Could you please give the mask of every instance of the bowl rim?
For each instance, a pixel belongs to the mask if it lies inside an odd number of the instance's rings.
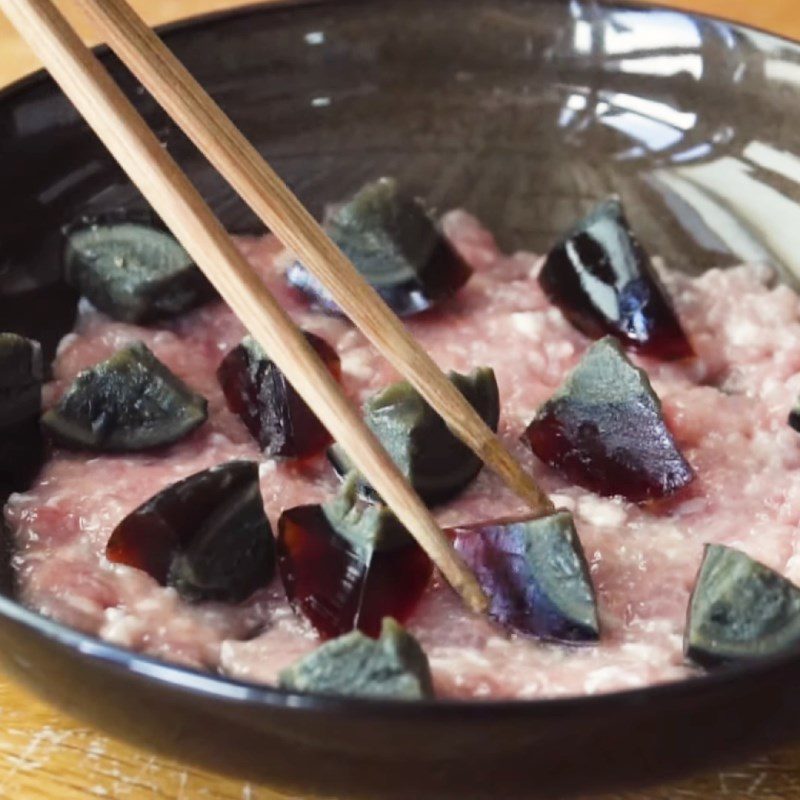
[[[755,688],[758,681],[787,668],[800,666],[800,651],[794,651],[761,661],[732,665],[716,671],[617,691],[526,699],[435,698],[414,701],[295,692],[266,684],[251,682],[170,662],[116,645],[58,622],[0,593],[0,616],[84,657],[99,661],[105,669],[121,673],[132,673],[169,689],[222,702],[245,703],[256,708],[281,708],[334,716],[347,712],[364,718],[385,717],[411,719],[434,715],[466,721],[477,716],[483,723],[487,714],[509,718],[534,716],[564,718],[569,714],[602,713],[608,707],[628,706],[637,707],[646,702],[662,702],[716,690],[744,682]],[[164,37],[214,25],[221,21],[256,14],[280,13],[310,7],[368,5],[376,0],[254,0],[235,7],[217,10],[176,20],[156,27],[158,34]],[[742,23],[722,16],[703,14],[658,3],[654,0],[595,0],[599,5],[635,11],[667,11],[691,18],[721,23],[732,28],[761,34],[771,40],[800,50],[800,41],[756,26]],[[0,104],[12,103],[16,95],[41,87],[52,80],[44,68],[40,68],[0,88]],[[105,43],[91,48],[101,58],[112,51]]]
[[[131,673],[188,695],[199,695],[225,702],[241,702],[258,707],[293,709],[337,715],[346,710],[365,717],[387,716],[408,718],[435,713],[464,720],[475,715],[482,719],[487,713],[505,718],[536,715],[546,718],[565,718],[569,714],[603,713],[609,706],[640,706],[644,702],[677,699],[746,681],[753,688],[759,677],[763,679],[787,666],[796,667],[800,661],[800,652],[795,651],[763,661],[729,666],[718,671],[618,691],[527,699],[436,698],[410,701],[405,700],[295,692],[266,684],[251,682],[170,662],[116,645],[53,620],[0,594],[0,616],[31,630],[37,635],[88,658],[101,662],[104,668],[118,672]]]
[[[156,26],[154,30],[162,37],[185,32],[189,29],[208,26],[222,20],[246,15],[286,11],[299,8],[314,7],[375,4],[376,0],[243,0],[242,4],[234,7],[208,11],[203,13],[182,18]],[[657,0],[594,0],[601,6],[610,6],[637,11],[660,11],[676,13],[686,17],[721,23],[730,27],[761,34],[777,42],[796,47],[800,46],[800,39],[777,33],[762,26],[744,23],[723,15],[700,13],[662,3]],[[5,103],[15,93],[33,88],[51,80],[45,68],[42,67],[23,75],[0,87],[0,103]],[[107,44],[101,43],[90,48],[94,54],[102,57],[110,53],[111,49]],[[554,0],[543,0],[550,3]]]

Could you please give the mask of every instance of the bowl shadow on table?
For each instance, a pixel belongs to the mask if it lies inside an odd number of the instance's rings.
[[[356,0],[245,11],[171,29],[166,40],[316,214],[369,179],[389,173],[436,208],[466,207],[496,232],[502,248],[542,250],[598,199],[618,193],[645,245],[671,265],[692,272],[752,260],[768,262],[791,276],[800,260],[800,170],[795,113],[800,56],[797,46],[739,27],[669,11],[572,2],[388,0],[377,5]],[[16,605],[6,569],[4,597],[0,598],[0,660],[11,675],[70,712],[146,748],[288,791],[366,798],[500,798],[553,797],[651,782],[730,760],[792,737],[800,730],[797,657],[707,680],[614,695],[547,702],[408,705],[303,698],[179,669],[79,635]],[[61,227],[79,216],[118,207],[141,213],[144,203],[50,81],[37,76],[0,97],[0,134],[13,156],[0,160],[0,313],[1,325],[42,339],[49,357],[74,320],[77,299],[61,282]],[[259,231],[256,220],[114,58],[103,55],[113,73],[231,230]]]

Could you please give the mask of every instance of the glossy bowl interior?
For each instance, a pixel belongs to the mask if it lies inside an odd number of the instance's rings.
[[[597,199],[618,192],[646,246],[673,266],[694,272],[751,259],[773,263],[790,279],[800,270],[800,46],[746,28],[676,12],[578,0],[346,0],[252,8],[169,28],[165,39],[314,212],[378,175],[390,174],[440,208],[466,207],[496,231],[503,247],[542,250]],[[800,656],[672,685],[602,696],[536,702],[400,704],[304,697],[203,675],[146,658],[76,633],[20,607],[10,591],[0,598],[0,664],[57,705],[134,742],[219,770],[292,790],[335,796],[432,800],[558,796],[657,780],[721,761],[800,733]],[[22,331],[53,345],[72,323],[76,298],[60,284],[59,229],[81,214],[118,207],[141,208],[142,200],[49,79],[37,74],[0,95],[0,328]],[[102,55],[116,77],[231,230],[258,228],[252,216],[114,58]]]

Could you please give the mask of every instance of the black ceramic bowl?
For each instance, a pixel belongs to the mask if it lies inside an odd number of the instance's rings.
[[[503,246],[542,250],[599,197],[620,192],[644,242],[674,266],[693,271],[750,259],[771,261],[791,274],[800,260],[800,46],[742,27],[686,14],[577,0],[375,0],[252,8],[173,27],[165,35],[168,43],[315,212],[376,175],[391,174],[441,208],[464,205],[497,231]],[[404,704],[304,697],[189,671],[125,651],[52,623],[4,596],[0,598],[0,660],[7,671],[68,711],[145,747],[280,788],[350,797],[431,800],[560,796],[664,779],[800,733],[800,655],[746,670],[636,691],[555,701]],[[53,342],[71,325],[75,300],[59,283],[58,232],[62,224],[92,210],[140,206],[142,201],[51,81],[39,73],[0,95],[0,325]],[[104,61],[232,230],[251,229],[253,218],[120,65],[105,53]]]

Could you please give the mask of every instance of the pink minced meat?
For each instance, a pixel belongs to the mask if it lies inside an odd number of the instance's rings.
[[[649,373],[676,439],[699,476],[689,492],[655,507],[639,507],[620,499],[605,499],[568,484],[537,460],[518,439],[539,405],[549,397],[590,345],[545,298],[535,278],[541,261],[531,254],[501,254],[489,233],[463,211],[445,217],[444,230],[477,272],[453,301],[408,323],[413,334],[442,367],[462,371],[488,364],[496,370],[502,401],[501,435],[506,443],[560,505],[573,511],[597,590],[603,637],[598,645],[567,649],[508,634],[499,627],[468,612],[438,577],[407,624],[429,654],[438,693],[445,696],[526,698],[611,691],[679,678],[692,672],[682,657],[681,641],[689,595],[706,541],[737,547],[800,582],[800,436],[786,425],[787,412],[800,390],[800,298],[785,286],[770,287],[770,271],[756,266],[709,272],[697,279],[667,272],[665,280],[699,356],[692,362],[670,364],[634,357]],[[23,602],[52,617],[136,650],[243,679],[273,683],[279,670],[319,644],[310,626],[290,610],[278,580],[239,606],[214,603],[190,605],[140,571],[106,562],[103,551],[112,528],[130,511],[164,486],[208,466],[231,459],[259,459],[259,451],[241,422],[227,410],[214,374],[220,360],[242,337],[243,329],[223,303],[216,303],[156,329],[113,322],[89,308],[83,309],[77,330],[62,342],[47,397],[53,403],[76,373],[135,339],[143,339],[166,364],[210,401],[210,421],[182,442],[156,454],[91,457],[57,450],[30,491],[13,496],[6,511],[16,537],[16,562]],[[348,322],[312,312],[282,281],[279,244],[269,237],[241,240],[241,248],[299,324],[333,343],[341,356],[346,390],[357,402],[398,377]],[[273,528],[282,509],[328,498],[339,485],[323,456],[303,465],[267,459],[261,466],[263,496]],[[436,511],[443,526],[523,513],[526,508],[487,469],[458,499]]]

